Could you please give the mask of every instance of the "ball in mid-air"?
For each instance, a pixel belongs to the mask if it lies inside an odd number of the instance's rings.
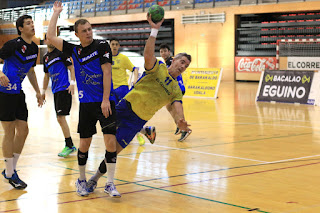
[[[151,16],[152,21],[155,23],[156,23],[162,20],[164,16],[164,10],[161,6],[157,5],[154,5],[150,7],[148,11],[148,12]]]

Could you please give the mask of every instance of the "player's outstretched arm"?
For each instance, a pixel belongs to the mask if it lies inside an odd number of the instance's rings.
[[[148,70],[152,69],[156,61],[156,58],[154,54],[155,50],[155,45],[156,37],[159,29],[160,29],[162,22],[163,24],[164,19],[163,19],[159,22],[156,25],[151,19],[151,15],[149,14],[147,14],[147,19],[151,27],[151,33],[146,43],[144,50],[145,68],[147,70]]]
[[[179,128],[181,130],[185,131],[189,131],[189,127],[190,125],[185,120],[184,116],[183,107],[181,102],[177,102],[177,101],[172,104],[175,111],[175,113],[174,118],[175,122]]]
[[[63,41],[62,39],[57,37],[56,34],[57,21],[60,14],[63,8],[62,4],[60,1],[56,1],[53,6],[53,14],[49,23],[47,34],[47,38],[55,47],[61,51],[63,50]]]
[[[40,108],[43,104],[43,101],[40,91],[37,81],[36,75],[34,69],[34,67],[32,67],[27,74],[28,78],[36,93],[37,101],[38,101],[38,105]]]

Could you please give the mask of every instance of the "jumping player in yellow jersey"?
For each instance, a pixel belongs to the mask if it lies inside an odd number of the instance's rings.
[[[133,81],[133,85],[137,82],[138,76],[138,71],[139,69],[132,64],[130,60],[127,56],[122,54],[119,52],[120,44],[119,39],[115,38],[110,38],[110,44],[112,52],[112,77],[114,89],[114,94],[116,98],[116,104],[129,92],[129,88],[127,74],[126,70],[129,70],[133,72],[134,77]],[[140,133],[137,133],[137,138],[139,142],[140,145],[144,145],[145,141],[143,137]]]
[[[163,59],[165,62],[168,68],[170,67],[172,63],[173,57],[171,57],[171,53],[169,45],[168,45],[164,43],[160,45],[160,54]],[[179,140],[177,140],[181,142],[183,141],[190,135],[192,131],[191,130],[187,132],[183,131],[179,131],[181,130],[177,127],[175,133],[175,135],[181,134],[181,136]],[[181,75],[179,75],[176,79],[178,82],[183,95],[185,94],[185,87],[183,81],[183,79]],[[166,105],[166,108],[173,118],[175,117],[175,112],[171,104],[170,103]]]
[[[156,37],[159,29],[164,20],[164,19],[156,24],[151,20],[151,16],[148,14],[147,19],[151,27],[151,33],[146,43],[144,51],[145,67],[145,71],[143,75],[134,86],[134,87],[119,103],[116,107],[118,126],[116,135],[117,141],[117,153],[121,152],[131,141],[134,137],[143,127],[146,122],[153,117],[156,112],[168,103],[171,103],[176,112],[176,113],[174,118],[180,130],[189,131],[188,123],[185,121],[182,103],[182,93],[176,79],[180,74],[184,72],[191,62],[191,56],[185,53],[178,53],[173,60],[172,64],[168,69],[163,62],[157,60],[154,54]],[[103,159],[97,172],[88,182],[88,191],[93,192],[97,185],[98,180],[106,171],[105,161]]]

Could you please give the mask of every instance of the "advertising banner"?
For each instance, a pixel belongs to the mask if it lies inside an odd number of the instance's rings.
[[[183,75],[183,78],[186,90],[185,96],[201,97],[210,98],[217,98],[218,90],[221,78],[222,73],[222,69],[218,68],[188,68]]]
[[[287,69],[290,70],[309,70],[311,71],[320,70],[320,58],[318,57],[287,57]]]
[[[313,79],[314,73],[313,71],[293,71],[285,70],[287,71],[279,70],[278,71],[272,70],[266,70],[261,78],[257,97],[257,101],[271,101],[291,103],[312,104],[314,103],[309,103],[311,100],[308,99]]]
[[[235,57],[235,68],[236,72],[245,73],[258,73],[267,70],[275,70],[276,68],[276,57]]]

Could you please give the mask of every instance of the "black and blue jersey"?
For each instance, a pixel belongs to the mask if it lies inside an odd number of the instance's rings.
[[[71,59],[64,54],[62,52],[55,48],[52,52],[47,52],[43,57],[44,73],[49,73],[52,83],[52,92],[54,93],[65,90],[70,86],[68,75],[68,71],[67,67],[71,65],[72,65]]]
[[[185,88],[183,80],[182,75],[180,75],[175,79],[178,81],[180,89],[181,89],[183,96],[185,93]],[[167,68],[169,68],[171,65],[173,60],[174,59],[170,56],[166,61]]]
[[[19,94],[22,88],[21,84],[31,67],[37,66],[36,64],[38,53],[38,47],[33,41],[30,45],[20,37],[7,41],[4,45],[0,50],[0,58],[4,60],[4,64],[2,72],[9,78],[9,84],[6,88],[0,85],[0,92],[14,94]]]
[[[80,103],[98,102],[102,102],[103,98],[103,72],[101,66],[103,64],[108,63],[112,64],[112,53],[109,45],[107,41],[103,40],[94,40],[90,45],[86,47],[82,47],[81,45],[76,45],[63,41],[63,52],[68,56],[72,56],[74,65]],[[113,86],[111,80],[111,89],[109,99],[114,101],[113,92]]]

